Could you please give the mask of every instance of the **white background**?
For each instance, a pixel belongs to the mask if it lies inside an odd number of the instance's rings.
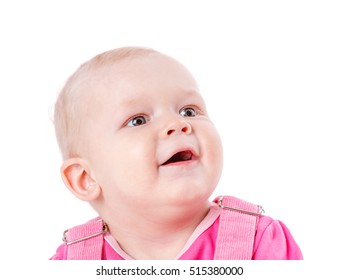
[[[149,46],[174,57],[188,67],[198,80],[208,106],[209,112],[221,135],[224,147],[224,173],[215,195],[229,194],[263,205],[268,215],[281,220],[288,226],[302,249],[305,259],[310,260],[333,259],[337,251],[337,208],[338,126],[338,9],[334,1],[151,1],[0,1],[0,58],[1,190],[1,257],[37,260],[45,260],[52,256],[61,240],[63,230],[93,217],[94,213],[89,206],[73,197],[63,184],[59,174],[61,160],[54,136],[53,124],[50,119],[50,112],[58,92],[67,78],[80,64],[98,53],[114,48],[128,45]]]

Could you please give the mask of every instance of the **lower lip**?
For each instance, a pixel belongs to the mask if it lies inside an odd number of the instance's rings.
[[[190,159],[192,160],[182,161],[167,164],[165,165],[161,165],[161,167],[168,167],[183,166],[190,165],[197,162],[197,160],[195,159]]]

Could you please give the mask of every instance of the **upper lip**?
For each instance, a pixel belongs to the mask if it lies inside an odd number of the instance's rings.
[[[169,154],[164,158],[166,159],[162,161],[161,166],[169,164],[172,162],[180,161],[184,161],[184,157],[185,158],[187,158],[185,160],[193,160],[197,158],[197,154],[195,149],[191,147],[183,147],[185,148],[180,148],[175,150]]]

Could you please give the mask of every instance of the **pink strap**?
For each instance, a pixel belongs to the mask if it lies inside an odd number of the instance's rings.
[[[243,260],[251,260],[252,256],[256,229],[258,218],[262,212],[261,206],[255,205],[230,196],[225,196],[214,199],[223,210],[221,212],[219,224],[218,236],[216,242],[216,247],[214,259]]]
[[[104,233],[107,231],[107,227],[100,218],[96,218],[91,220],[85,224],[77,226],[64,232],[64,243],[67,244],[67,260],[101,260]]]
[[[258,218],[262,212],[261,207],[230,196],[225,196],[214,199],[222,209],[220,216],[218,235],[216,242],[216,247],[214,259],[232,259],[243,260],[252,258],[253,246]],[[82,225],[77,226],[64,232],[64,243],[67,244],[67,259],[72,260],[100,260],[102,257],[102,250],[104,239],[104,234],[108,229],[107,225],[98,217]]]

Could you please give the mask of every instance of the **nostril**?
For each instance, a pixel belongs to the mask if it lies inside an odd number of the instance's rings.
[[[181,121],[173,123],[168,127],[167,126],[166,132],[165,132],[167,136],[173,135],[176,134],[184,133],[185,134],[190,134],[191,132],[191,128],[190,124],[184,121]]]
[[[188,133],[188,127],[186,126],[182,128],[182,132],[186,133],[187,131]]]
[[[183,133],[187,133],[188,131],[188,126],[187,128],[186,126],[181,129],[181,130]],[[167,131],[167,135],[170,135],[176,131],[173,129],[171,129]]]
[[[172,129],[167,131],[167,135],[171,135],[175,130]]]

